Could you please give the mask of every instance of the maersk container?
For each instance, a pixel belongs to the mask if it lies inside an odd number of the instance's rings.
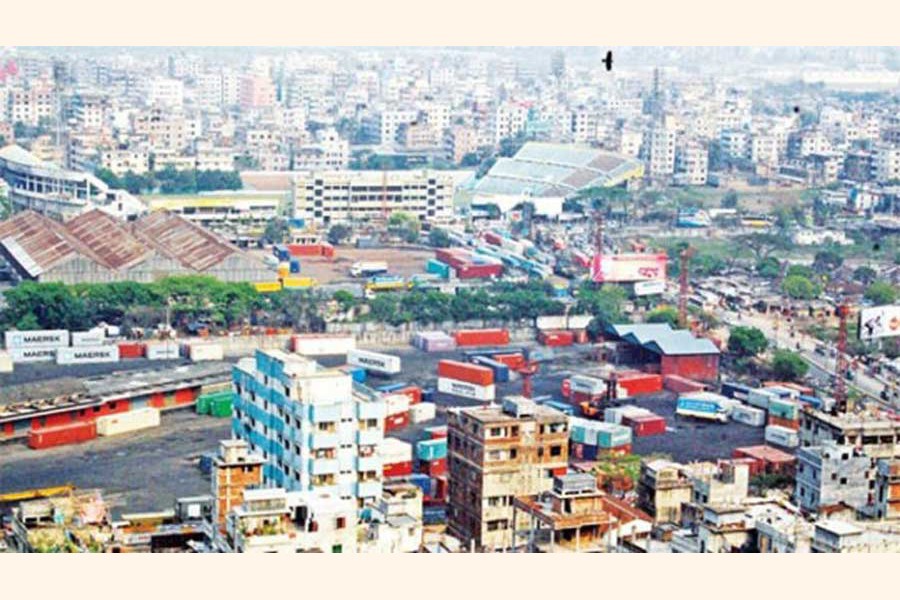
[[[106,329],[98,328],[87,331],[71,333],[71,340],[72,346],[94,346],[101,345],[105,342],[106,336]]]
[[[740,405],[732,408],[730,415],[731,419],[737,422],[756,427],[763,427],[766,423],[766,411],[758,408],[746,405]]]
[[[146,342],[146,357],[150,360],[175,360],[180,358],[179,345],[173,341],[162,341],[158,342]]]
[[[473,358],[473,363],[490,368],[494,374],[494,381],[498,383],[508,382],[510,378],[509,369],[507,365],[483,356]]]
[[[765,428],[765,442],[786,448],[796,448],[799,444],[799,435],[797,431],[776,425],[770,425]]]
[[[575,375],[569,378],[569,388],[571,393],[585,393],[591,395],[598,395],[606,392],[607,386],[607,382],[602,379],[580,375]]]
[[[127,412],[99,417],[96,419],[97,429],[97,434],[101,436],[110,436],[122,434],[158,426],[160,425],[160,411],[154,408],[144,408]]]
[[[36,330],[32,331],[5,331],[5,346],[8,351],[17,348],[57,348],[69,346],[70,340],[70,335],[68,330]]]
[[[57,348],[15,347],[8,350],[9,355],[13,363],[53,362],[56,358]]]
[[[119,361],[119,350],[117,345],[108,345],[106,346],[89,346],[81,347],[59,348],[57,351],[56,363],[61,365],[78,364],[108,363]]]
[[[479,385],[439,376],[437,388],[439,392],[470,399],[482,401],[491,401],[495,399],[495,387],[493,384],[487,385]]]
[[[401,373],[401,359],[396,356],[380,353],[356,349],[352,349],[347,352],[347,363],[352,366],[361,367],[368,370],[389,375],[395,375]]]
[[[187,350],[187,354],[189,359],[196,362],[201,361],[220,361],[224,359],[224,350],[221,344],[213,343],[193,343],[188,345]]]
[[[763,388],[751,389],[748,394],[746,402],[751,405],[761,409],[768,410],[769,403],[774,399],[778,399],[778,395]]]

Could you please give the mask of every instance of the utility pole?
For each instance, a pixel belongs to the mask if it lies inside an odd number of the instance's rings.
[[[848,409],[847,387],[845,378],[849,368],[847,353],[847,321],[850,311],[849,305],[842,301],[837,308],[837,315],[839,320],[839,324],[837,344],[837,354],[835,364],[836,377],[834,393],[835,399],[835,403],[834,410],[838,413],[846,413]]]
[[[688,328],[687,303],[689,292],[689,262],[695,251],[694,247],[689,246],[679,254],[680,262],[679,285],[678,312],[678,321],[681,328]]]

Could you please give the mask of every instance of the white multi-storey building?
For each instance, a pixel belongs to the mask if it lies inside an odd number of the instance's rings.
[[[248,441],[252,452],[264,456],[263,484],[269,487],[282,487],[289,491],[312,491],[343,500],[354,499],[358,506],[379,500],[382,494],[382,466],[378,450],[383,438],[385,406],[378,396],[355,390],[351,375],[339,370],[323,368],[314,361],[299,355],[276,350],[256,351],[255,359],[242,359],[234,369],[233,384],[235,395],[233,425],[233,436]]]
[[[181,80],[159,77],[154,77],[149,81],[147,91],[147,101],[148,105],[169,108],[181,108],[184,101],[184,84]]]
[[[494,127],[494,143],[498,144],[502,139],[514,137],[525,129],[528,117],[528,108],[522,104],[516,103],[505,103],[498,107],[495,114]]]
[[[878,144],[873,151],[873,174],[876,181],[883,183],[888,181],[900,179],[900,146],[884,144]]]

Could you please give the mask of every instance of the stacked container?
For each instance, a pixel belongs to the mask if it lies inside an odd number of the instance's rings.
[[[206,343],[191,343],[185,345],[186,357],[195,362],[208,361],[220,361],[224,359],[224,350],[221,344],[205,342]]]
[[[765,429],[765,441],[774,445],[789,448],[796,448],[799,444],[799,435],[797,431],[776,425],[768,425]]]
[[[666,423],[663,417],[651,413],[648,415],[641,415],[633,416],[623,415],[622,420],[622,424],[631,428],[636,437],[640,437],[663,434],[666,432]]]
[[[173,341],[160,341],[158,342],[147,342],[145,345],[146,358],[150,360],[174,360],[180,357],[178,344]]]
[[[769,404],[772,400],[778,400],[779,396],[776,393],[764,388],[753,389],[748,392],[746,402],[751,405],[764,410],[768,410]]]
[[[119,350],[117,346],[113,345],[101,346],[83,346],[57,349],[56,360],[57,364],[65,365],[74,364],[87,364],[119,362]]]
[[[477,356],[472,358],[472,362],[478,365],[487,367],[493,371],[494,381],[498,383],[508,382],[510,379],[509,367],[505,364],[487,357],[485,356]]]
[[[617,395],[620,397],[630,397],[638,395],[658,393],[662,391],[662,377],[657,374],[645,373],[634,371],[632,372],[620,373],[616,375],[617,389]]]
[[[574,332],[565,330],[541,330],[538,335],[538,342],[546,346],[555,347],[570,346],[575,343],[575,336]]]
[[[494,371],[487,367],[450,360],[441,360],[438,364],[438,391],[453,395],[476,400],[488,401],[495,399]]]
[[[702,383],[677,375],[666,375],[663,380],[663,385],[666,390],[672,391],[678,393],[697,392],[705,390],[707,386]]]
[[[575,404],[579,404],[583,402],[596,402],[602,400],[605,396],[607,389],[607,382],[601,378],[579,375],[575,375],[568,379],[569,395],[571,401]]]
[[[446,438],[438,438],[436,439],[419,440],[416,445],[416,456],[418,464],[418,471],[431,477],[441,476],[446,474],[447,470],[447,452],[448,446]]]
[[[384,425],[385,432],[391,431],[403,428],[408,426],[410,421],[409,409],[410,407],[409,397],[404,394],[392,394],[383,395],[382,399],[386,406],[387,410]]]
[[[769,401],[768,412],[768,424],[780,426],[789,429],[797,431],[800,426],[800,402],[795,400],[784,398],[774,398]]]
[[[442,331],[437,331],[433,332],[419,332],[414,335],[413,340],[413,345],[421,350],[425,352],[445,352],[455,350],[457,346],[455,339]]]
[[[730,416],[734,421],[755,427],[761,427],[766,425],[766,412],[758,408],[741,404],[733,407]]]
[[[121,342],[117,344],[119,352],[120,359],[133,359],[145,357],[145,344],[138,342]]]
[[[569,417],[570,445],[570,457],[580,460],[594,460],[605,455],[622,455],[631,453],[632,430],[624,426],[576,417]]]
[[[655,416],[653,412],[646,409],[631,405],[625,405],[618,407],[609,407],[604,410],[604,421],[608,423],[621,424],[625,425],[625,419],[634,419],[644,417],[651,417]]]
[[[317,356],[338,355],[347,354],[356,347],[356,341],[354,337],[350,335],[302,334],[292,336],[292,343],[291,347],[293,352],[307,356]]]
[[[401,359],[396,356],[380,353],[355,349],[350,349],[347,353],[347,361],[348,365],[361,368],[378,373],[388,375],[395,375],[401,373]]]
[[[387,477],[409,476],[413,470],[413,452],[412,445],[408,443],[398,439],[390,437],[385,437],[379,446],[379,453],[382,459],[383,469],[383,475]]]
[[[411,405],[409,411],[409,416],[410,422],[415,424],[433,420],[436,416],[436,405],[430,402],[424,402]]]
[[[485,346],[500,346],[509,344],[510,339],[508,330],[504,329],[483,329],[481,330],[459,330],[454,333],[454,338],[458,347]]]

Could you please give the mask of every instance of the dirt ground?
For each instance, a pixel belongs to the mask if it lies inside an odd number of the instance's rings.
[[[354,281],[361,282],[350,277],[349,270],[354,263],[360,261],[384,261],[388,263],[390,274],[408,277],[414,274],[420,274],[425,272],[425,264],[427,260],[434,257],[434,251],[415,248],[397,248],[393,247],[366,249],[337,246],[335,250],[335,256],[331,259],[320,257],[299,257],[301,262],[301,269],[300,276],[315,278],[319,284],[325,284]]]

